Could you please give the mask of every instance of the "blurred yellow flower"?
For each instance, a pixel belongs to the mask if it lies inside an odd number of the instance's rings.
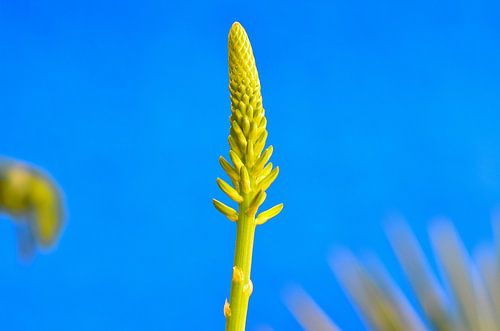
[[[29,165],[17,161],[7,160],[0,160],[0,212],[8,214],[16,223],[18,231],[20,253],[25,257],[32,255],[37,247],[44,249],[50,248],[57,240],[63,224],[63,212],[61,194],[54,182],[50,179],[48,175]]]

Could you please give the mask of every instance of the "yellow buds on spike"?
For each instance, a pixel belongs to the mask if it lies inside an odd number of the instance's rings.
[[[238,214],[234,209],[215,199],[213,199],[213,203],[216,209],[223,214],[230,220],[234,222],[236,222],[238,219]]]
[[[222,167],[228,175],[234,184],[234,183],[239,181],[239,175],[235,169],[233,167],[228,161],[223,158],[225,157],[220,156],[219,161]]]
[[[281,203],[259,214],[255,221],[257,225],[258,224],[263,224],[269,220],[270,219],[276,216],[281,212],[283,208],[283,204]]]
[[[231,28],[228,39],[229,88],[231,105],[230,126],[230,134],[228,138],[230,163],[221,156],[219,160],[220,164],[231,180],[232,186],[218,177],[217,183],[221,190],[238,204],[238,211],[214,199],[214,207],[231,220],[237,222],[237,229],[235,259],[232,277],[232,284],[230,300],[231,308],[226,300],[224,311],[226,318],[226,331],[244,331],[249,297],[253,289],[253,285],[250,280],[251,263],[255,228],[257,224],[262,224],[279,213],[283,207],[283,203],[262,213],[255,219],[256,214],[266,198],[266,191],[276,178],[279,172],[279,167],[273,169],[273,165],[269,161],[273,152],[272,145],[264,151],[268,135],[264,108],[262,103],[261,88],[252,48],[246,32],[240,24],[236,22]]]
[[[273,146],[271,145],[266,149],[258,159],[254,166],[254,171],[258,173],[260,170],[264,168],[264,166],[269,160],[273,152]]]
[[[216,180],[218,185],[224,193],[225,193],[234,201],[238,203],[242,203],[243,199],[239,193],[232,187],[230,185],[220,178],[216,178],[218,179]]]
[[[238,139],[239,145],[242,147],[246,148],[247,142],[247,140],[242,130],[238,124],[238,123],[235,119],[232,123],[232,128],[231,126],[232,131],[231,132],[232,136]]]
[[[254,146],[253,142],[250,138],[248,141],[246,153],[246,161],[249,167],[252,167],[255,161],[255,157]]]
[[[262,151],[265,145],[267,138],[268,134],[264,127],[263,131],[259,136],[256,141],[255,146],[255,153],[259,155]]]
[[[252,48],[245,31],[239,23],[235,23],[231,28],[228,39],[229,86],[231,103],[230,132],[228,139],[230,149],[229,154],[232,164],[222,157],[218,160],[231,180],[232,186],[221,179],[217,179],[218,187],[234,201],[240,204],[244,202],[245,196],[248,196],[248,215],[255,214],[265,198],[265,192],[276,178],[280,168],[272,169],[272,164],[268,163],[273,153],[273,147],[269,146],[263,153],[268,134],[266,129],[267,121],[262,103],[261,88]],[[216,208],[221,208],[234,218],[233,208],[229,210],[217,202]],[[256,199],[254,204],[251,199]]]
[[[255,197],[251,202],[248,209],[247,215],[251,216],[254,215],[265,200],[267,195],[266,195],[265,191],[261,190],[262,191],[259,191]]]
[[[253,121],[251,124],[251,126],[249,134],[249,140],[254,141],[256,140],[256,137],[258,133],[258,127],[256,121]]]
[[[258,177],[257,178],[257,182],[259,182],[264,178],[269,175],[273,168],[273,165],[270,161],[262,170],[262,172],[260,172]]]
[[[242,128],[245,134],[248,135],[250,127],[250,122],[248,117],[246,115],[243,119],[242,124]]]
[[[276,167],[266,176],[261,180],[257,182],[257,185],[263,190],[267,190],[277,177],[279,172],[279,167]]]
[[[244,166],[243,165],[240,169],[240,184],[242,188],[243,193],[247,194],[250,193],[251,189],[251,186],[249,174],[247,168]]]
[[[235,168],[236,168],[239,172],[242,166],[243,168],[243,163],[241,159],[240,158],[237,153],[232,150],[230,150],[229,155],[230,153],[230,157],[233,163]]]
[[[233,151],[239,155],[243,155],[240,149],[238,144],[235,141],[233,137],[233,136],[230,135],[228,138],[228,142],[230,147],[230,150]]]

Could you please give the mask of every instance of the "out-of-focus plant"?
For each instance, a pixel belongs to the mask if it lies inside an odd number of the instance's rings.
[[[215,208],[236,224],[236,243],[230,295],[230,300],[225,302],[224,309],[224,314],[226,318],[226,330],[235,331],[241,331],[245,329],[246,320],[249,298],[253,290],[253,285],[250,279],[254,238],[256,226],[264,223],[281,212],[284,204],[279,204],[267,210],[257,214],[259,208],[266,199],[266,191],[278,176],[279,168],[268,163],[273,151],[272,145],[264,150],[268,134],[266,128],[267,121],[262,103],[261,88],[251,44],[243,27],[237,22],[232,25],[229,33],[228,41],[229,83],[231,106],[229,145],[230,149],[229,154],[232,164],[221,156],[219,160],[222,167],[228,175],[232,185],[217,177],[217,183],[221,190],[231,199],[238,204],[238,211],[215,199],[213,201]]]
[[[286,293],[285,301],[289,309],[297,320],[305,330],[326,331],[336,331],[340,330],[334,323],[304,290],[297,286],[295,286],[288,289]]]
[[[468,254],[456,231],[449,221],[441,221],[430,227],[430,237],[438,268],[442,277],[437,277],[433,272],[419,243],[407,226],[402,223],[390,227],[388,231],[390,242],[415,295],[418,306],[414,306],[399,288],[379,261],[374,257],[362,262],[349,251],[338,252],[331,257],[330,264],[337,278],[369,330],[402,330],[414,331],[427,330],[450,331],[500,331],[500,262],[499,247],[495,248],[484,246],[477,250],[472,259]],[[322,314],[320,310],[306,294],[288,296],[286,301],[291,311],[306,330],[335,330],[338,328],[327,320],[321,327],[314,323]],[[500,236],[500,225],[496,222],[496,233]]]
[[[37,247],[47,249],[53,246],[57,239],[61,230],[63,222],[63,214],[61,193],[51,178],[40,170],[30,165],[17,161],[4,159],[0,159],[0,212],[5,213],[15,221],[18,234],[19,249],[21,256],[26,258],[31,257]]]

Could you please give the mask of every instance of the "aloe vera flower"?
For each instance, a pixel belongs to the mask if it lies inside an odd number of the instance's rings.
[[[217,177],[217,183],[221,190],[231,199],[239,205],[237,210],[213,198],[214,207],[236,224],[237,228],[235,254],[231,286],[230,300],[225,302],[224,309],[224,314],[226,318],[226,330],[245,330],[245,325],[249,298],[254,287],[250,278],[255,227],[266,222],[280,213],[283,208],[283,204],[279,204],[265,211],[257,213],[266,198],[266,191],[278,176],[279,167],[274,167],[269,161],[274,149],[271,145],[264,150],[268,134],[266,127],[267,123],[262,102],[261,88],[251,44],[243,27],[237,22],[231,26],[228,38],[229,85],[231,103],[230,132],[228,139],[230,148],[229,155],[231,162],[221,156],[219,160],[222,167],[230,178],[231,184]]]

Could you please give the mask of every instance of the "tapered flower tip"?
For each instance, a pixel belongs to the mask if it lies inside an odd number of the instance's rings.
[[[236,21],[232,24],[230,32],[231,31],[232,31],[236,29],[242,29],[244,33],[245,31],[243,27],[240,22]]]
[[[249,38],[244,28],[239,22],[235,22],[231,27],[228,38],[228,53],[229,71],[230,75],[234,80],[237,76],[240,80],[246,78],[250,81],[258,80],[258,75],[255,63],[255,59],[253,53]]]

